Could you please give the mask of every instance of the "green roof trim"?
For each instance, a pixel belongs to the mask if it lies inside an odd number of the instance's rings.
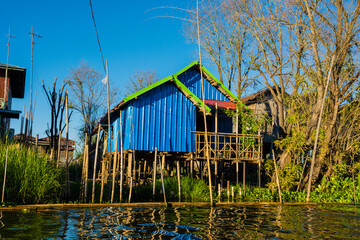
[[[209,113],[211,113],[211,109],[206,105],[205,105],[203,101],[202,101],[194,94],[179,80],[174,76],[173,80],[174,80],[175,85],[177,85],[182,90],[186,93],[185,95],[184,93],[185,97],[187,93],[190,97],[190,100],[194,100],[197,104],[194,104],[195,105],[201,105],[201,111],[204,106],[205,108],[205,110]]]
[[[176,77],[183,73],[189,69],[197,64],[199,64],[199,62],[200,61],[196,60],[194,61],[179,71],[172,76]]]
[[[135,98],[136,98],[141,95],[159,86],[166,82],[167,82],[173,79],[173,76],[171,75],[167,77],[152,84],[130,95],[125,98],[124,97],[124,102],[127,102]]]
[[[240,101],[239,100],[229,89],[214,76],[206,67],[202,66],[202,68],[206,74],[207,74],[216,82],[236,101]]]

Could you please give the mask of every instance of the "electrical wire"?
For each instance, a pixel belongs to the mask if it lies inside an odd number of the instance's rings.
[[[105,73],[107,72],[106,69],[105,63],[102,51],[99,37],[96,25],[93,9],[92,5],[91,0],[89,0],[89,2],[91,10],[92,18],[96,34],[97,40],[102,61]]]

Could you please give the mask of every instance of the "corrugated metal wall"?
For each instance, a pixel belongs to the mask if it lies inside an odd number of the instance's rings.
[[[136,150],[153,151],[158,146],[158,151],[191,152],[195,152],[195,137],[191,131],[196,131],[196,108],[189,99],[186,98],[172,83],[168,82],[140,96],[135,100],[131,101],[122,112],[123,126],[123,148]],[[113,152],[115,148],[116,137],[120,128],[120,121],[118,116],[113,122],[114,135],[111,146]],[[119,140],[118,146],[121,145]]]
[[[201,77],[199,72],[194,69],[195,68],[190,68],[190,69],[183,73],[178,76],[178,79],[192,92],[200,99],[202,99]],[[204,78],[204,87],[205,99],[215,100],[222,101],[229,101],[229,99],[227,98],[219,91],[207,81]]]

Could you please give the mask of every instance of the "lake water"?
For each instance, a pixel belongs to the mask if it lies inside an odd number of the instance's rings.
[[[158,208],[115,208],[111,207],[98,209],[61,209],[21,210],[1,211],[0,234],[1,239],[90,239],[98,238],[109,239],[270,239],[360,239],[360,218],[359,209],[352,205],[348,205],[282,206],[258,206],[219,207],[211,208],[200,207]]]

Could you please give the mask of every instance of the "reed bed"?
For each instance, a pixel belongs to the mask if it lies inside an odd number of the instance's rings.
[[[62,185],[61,183],[64,179],[63,171],[61,168],[57,168],[50,162],[47,155],[41,156],[33,147],[21,147],[17,145],[10,145],[0,144],[0,181],[2,187],[4,175],[4,170],[6,155],[6,148],[9,147],[6,180],[6,184],[4,202],[29,203],[42,203],[55,202],[58,200]]]

